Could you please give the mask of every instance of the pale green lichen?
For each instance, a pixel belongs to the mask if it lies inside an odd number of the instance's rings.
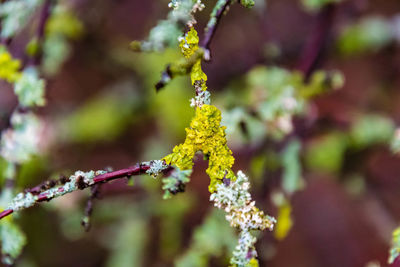
[[[136,51],[160,51],[168,47],[176,45],[178,38],[182,33],[183,30],[186,25],[191,26],[196,23],[196,21],[193,16],[194,13],[198,11],[203,9],[204,5],[201,4],[201,1],[195,0],[174,0],[169,5],[172,9],[169,13],[167,19],[159,22],[150,32],[149,36],[147,40],[141,42],[135,41],[131,43],[131,48]]]
[[[238,244],[233,252],[233,256],[230,261],[231,266],[245,267],[249,267],[258,266],[258,261],[256,260],[257,254],[255,247],[255,244],[257,240],[257,238],[252,235],[248,230],[245,230],[241,232],[240,231]]]
[[[2,25],[0,35],[4,38],[8,38],[12,37],[19,31],[28,23],[30,18],[34,13],[36,9],[42,2],[42,0],[14,0],[12,1],[6,1],[0,5],[0,17],[2,20]]]
[[[12,265],[17,257],[21,254],[23,248],[26,243],[26,238],[24,234],[21,230],[18,225],[17,225],[12,221],[7,220],[1,222],[0,226],[0,230],[1,250],[3,256],[2,259],[3,263],[7,265]]]
[[[41,121],[32,113],[22,113],[14,112],[11,118],[11,123],[12,127],[2,132],[0,144],[0,155],[5,158],[8,162],[17,163],[25,162],[30,159],[32,155],[36,154],[39,150],[40,133],[43,129]]]
[[[22,106],[27,107],[40,106],[44,106],[46,102],[44,97],[45,91],[45,84],[44,80],[38,77],[38,73],[36,69],[32,67],[28,67],[23,71],[21,76],[15,83],[14,89],[15,93],[18,97],[19,102]]]

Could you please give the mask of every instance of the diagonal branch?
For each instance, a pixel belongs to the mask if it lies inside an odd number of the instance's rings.
[[[52,188],[43,188],[43,184],[30,189],[25,190],[25,193],[18,194],[8,208],[0,213],[0,220],[16,211],[31,207],[37,203],[50,200],[78,190],[82,190],[95,185],[109,182],[113,180],[128,177],[128,178],[135,175],[148,174],[156,177],[159,174],[168,174],[174,167],[168,165],[163,161],[156,160],[153,161],[141,163],[134,166],[112,172],[98,171],[92,171],[86,172],[78,171],[73,175],[68,178],[63,178],[57,183],[53,181]]]

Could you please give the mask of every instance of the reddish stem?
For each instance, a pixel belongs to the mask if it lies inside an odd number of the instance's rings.
[[[2,219],[2,218],[7,216],[13,213],[13,210],[12,209],[8,209],[3,211],[0,213],[0,219]]]
[[[111,181],[111,180],[143,174],[149,169],[150,169],[150,165],[146,164],[139,164],[132,167],[111,172],[99,175],[93,178],[93,184],[83,183],[79,189],[84,189],[91,186]],[[52,199],[52,197],[49,197],[46,191],[41,193],[36,190],[39,188],[38,186],[33,189],[28,189],[24,192],[29,192],[38,195],[36,202],[48,201]],[[7,209],[0,213],[0,219],[1,219],[13,213],[15,211],[11,209]],[[166,174],[174,168],[171,165],[162,172]],[[62,191],[64,190],[61,186],[58,190]]]

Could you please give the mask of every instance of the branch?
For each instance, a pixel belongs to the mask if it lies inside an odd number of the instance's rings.
[[[217,29],[221,19],[225,12],[229,7],[232,3],[232,1],[230,0],[218,0],[218,1],[214,7],[213,11],[211,13],[210,18],[205,29],[205,31],[203,39],[200,46],[204,48],[206,52],[205,56],[205,60],[209,60],[211,58],[210,51],[210,45],[213,38]]]
[[[168,174],[174,168],[163,161],[157,160],[138,164],[132,167],[111,172],[106,172],[102,170],[85,172],[79,171],[76,172],[68,178],[63,177],[58,182],[54,181],[47,181],[33,188],[25,190],[25,193],[19,193],[14,199],[8,208],[0,213],[0,220],[16,211],[28,208],[39,202],[50,201],[50,200],[78,190],[82,190],[95,185],[109,182],[113,180],[143,174],[148,174],[154,177],[161,173],[164,174]]]
[[[325,48],[332,28],[335,10],[335,4],[328,4],[320,11],[316,19],[316,23],[314,28],[304,48],[301,56],[299,61],[297,69],[301,71],[304,75],[306,82],[312,73],[316,68],[321,59],[321,56]]]
[[[184,75],[190,73],[192,67],[200,55],[204,60],[209,61],[211,57],[209,48],[213,37],[222,17],[224,13],[232,2],[231,0],[218,0],[211,13],[210,18],[205,29],[204,37],[200,45],[199,52],[192,56],[191,59],[185,61],[167,65],[166,69],[162,72],[161,79],[156,83],[155,87],[157,92],[164,87],[176,76],[180,75]],[[201,55],[198,54],[201,53]]]

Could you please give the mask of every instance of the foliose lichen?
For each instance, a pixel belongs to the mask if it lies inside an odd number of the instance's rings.
[[[225,127],[220,125],[221,119],[221,112],[215,106],[209,105],[204,105],[200,108],[197,108],[195,116],[190,124],[190,128],[186,128],[186,138],[184,143],[179,145],[175,146],[172,153],[164,158],[167,164],[175,165],[182,170],[187,170],[192,169],[193,163],[193,158],[196,152],[201,151],[209,160],[209,166],[206,171],[210,178],[209,192],[215,192],[217,183],[222,183],[223,178],[231,179],[235,179],[235,176],[231,168],[234,162],[234,158],[232,155],[232,151],[228,148],[225,133]]]
[[[11,55],[4,46],[0,46],[0,79],[6,80],[8,82],[12,83],[16,81],[20,78],[21,74],[19,71],[21,64],[19,60],[13,59]]]

